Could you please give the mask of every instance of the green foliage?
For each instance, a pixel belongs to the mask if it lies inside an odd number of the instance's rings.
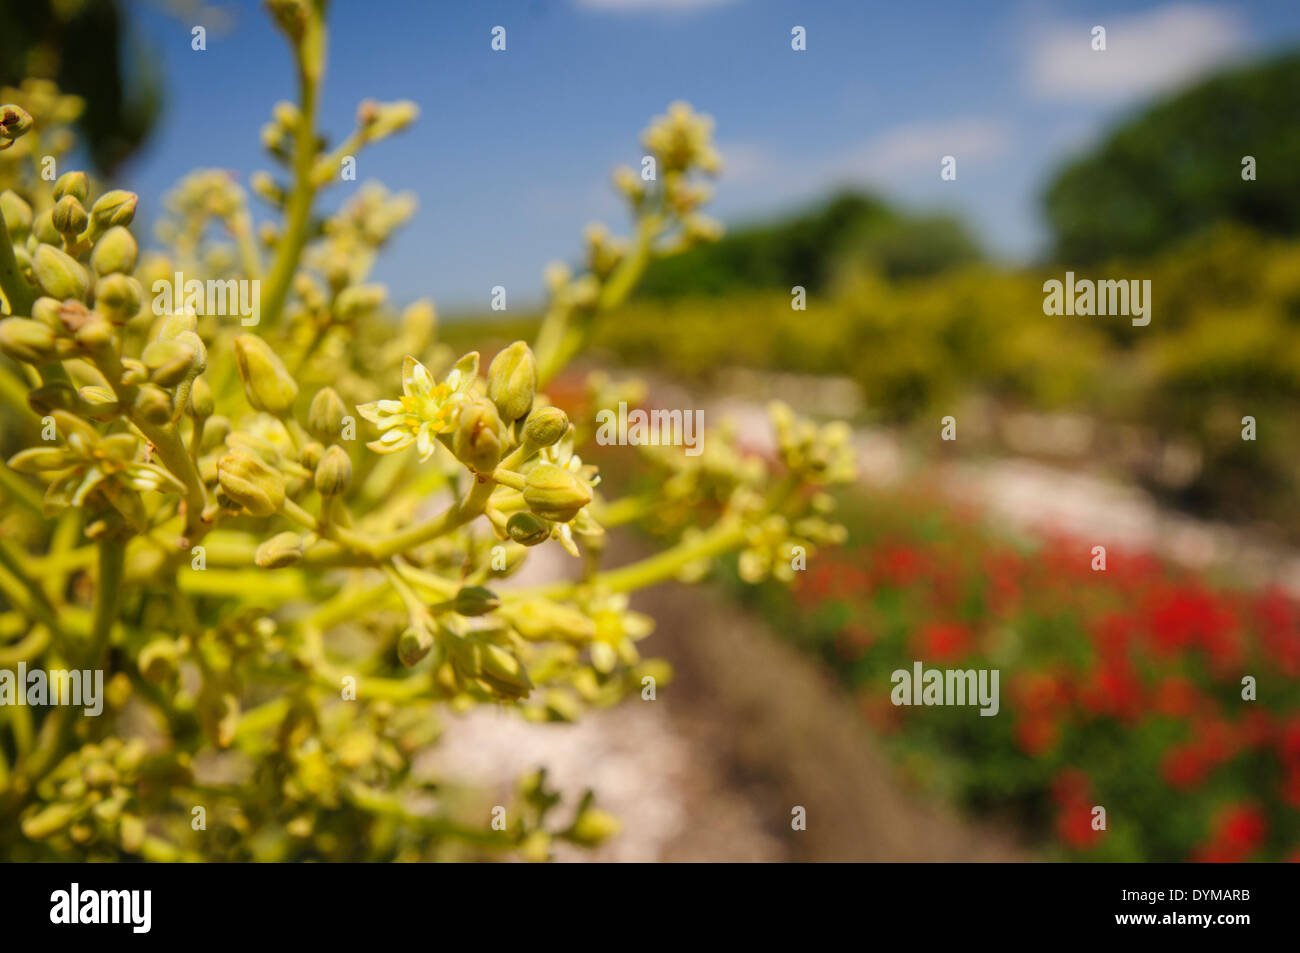
[[[772,224],[736,228],[719,240],[657,263],[648,270],[640,296],[663,299],[696,295],[722,295],[772,289],[788,290],[798,284],[812,293],[827,291],[842,270],[865,265],[892,277],[927,275],[980,257],[976,243],[960,223],[943,216],[918,216],[902,213],[874,197],[845,192],[812,211]]]
[[[1146,255],[1167,247],[1216,222],[1237,222],[1274,235],[1300,234],[1300,129],[1294,119],[1300,112],[1300,53],[1289,53],[1260,65],[1234,68],[1146,109],[1112,132],[1094,152],[1064,167],[1046,191],[1044,205],[1055,236],[1057,258],[1074,266],[1115,256]],[[1257,160],[1257,180],[1242,180],[1242,158],[1249,155]]]

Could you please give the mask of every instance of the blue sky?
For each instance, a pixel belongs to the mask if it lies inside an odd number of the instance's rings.
[[[389,248],[375,271],[399,302],[430,295],[444,311],[484,310],[493,284],[508,287],[512,311],[540,297],[542,267],[550,260],[574,258],[585,223],[625,224],[607,175],[615,163],[637,163],[641,128],[675,98],[713,115],[725,163],[712,213],[730,223],[752,220],[815,200],[841,184],[873,188],[910,207],[947,209],[962,215],[991,250],[1012,260],[1030,257],[1042,247],[1037,198],[1053,166],[1143,102],[1222,64],[1300,43],[1300,4],[1293,0],[1237,2],[1026,2],[1022,0],[801,0],[333,0],[329,75],[323,95],[324,129],[335,141],[349,130],[359,100],[413,98],[423,111],[416,127],[360,155],[357,182],[335,185],[325,203],[335,205],[368,178],[419,195],[420,212]],[[276,99],[293,99],[293,80],[285,44],[254,0],[213,0],[228,22],[222,31],[211,13],[168,14],[156,1],[128,0],[147,48],[160,58],[168,89],[164,115],[153,139],[122,173],[129,186],[154,200],[191,167],[221,167],[246,176],[269,165],[257,136]],[[958,181],[940,182],[938,161],[945,153],[958,157]],[[190,50],[191,26],[211,23],[206,52]],[[1091,52],[1088,32],[1096,24],[1107,27],[1107,52]],[[790,50],[791,27],[806,27],[807,51]],[[508,29],[505,53],[489,49],[494,25]]]

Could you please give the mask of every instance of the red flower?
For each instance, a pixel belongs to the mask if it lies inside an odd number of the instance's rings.
[[[1186,717],[1192,714],[1202,703],[1200,692],[1196,685],[1190,680],[1182,676],[1175,675],[1164,678],[1157,685],[1154,692],[1154,707],[1160,714],[1171,717]]]
[[[973,634],[968,626],[958,623],[930,623],[920,629],[916,638],[916,646],[918,657],[935,661],[955,661],[967,656],[972,651],[974,643]]]
[[[1203,862],[1239,862],[1245,860],[1263,844],[1267,830],[1267,821],[1256,807],[1246,804],[1227,805],[1216,814],[1210,840],[1193,854],[1193,859]]]
[[[1169,750],[1162,761],[1161,774],[1170,786],[1179,789],[1193,788],[1203,782],[1208,775],[1212,765],[1200,749],[1193,745],[1184,745]]]
[[[1014,735],[1017,746],[1030,757],[1038,757],[1051,749],[1059,739],[1061,726],[1059,720],[1035,715],[1018,721],[1014,729]]]
[[[1105,661],[1091,673],[1081,692],[1081,700],[1084,708],[1094,715],[1106,715],[1123,719],[1135,718],[1140,714],[1142,706],[1142,685],[1131,665],[1126,659],[1121,657]]]

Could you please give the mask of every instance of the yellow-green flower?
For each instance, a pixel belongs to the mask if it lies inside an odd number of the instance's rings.
[[[385,399],[358,406],[361,416],[375,424],[382,433],[379,439],[368,444],[371,449],[381,453],[395,452],[416,444],[422,460],[428,460],[435,451],[437,435],[455,430],[461,408],[470,400],[472,388],[477,378],[479,359],[478,352],[470,352],[459,360],[443,382],[435,383],[432,375],[424,365],[409,355],[405,358],[403,372],[403,396],[397,400]]]

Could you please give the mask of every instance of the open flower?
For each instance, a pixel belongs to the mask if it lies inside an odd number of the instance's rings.
[[[409,354],[405,359],[403,370],[403,396],[397,400],[385,399],[358,406],[361,416],[375,424],[382,433],[379,439],[368,444],[371,449],[381,453],[395,452],[415,444],[423,461],[429,459],[435,451],[435,436],[454,430],[462,407],[469,401],[471,389],[477,377],[479,358],[478,352],[470,352],[459,360],[443,382],[437,384],[426,367]]]

